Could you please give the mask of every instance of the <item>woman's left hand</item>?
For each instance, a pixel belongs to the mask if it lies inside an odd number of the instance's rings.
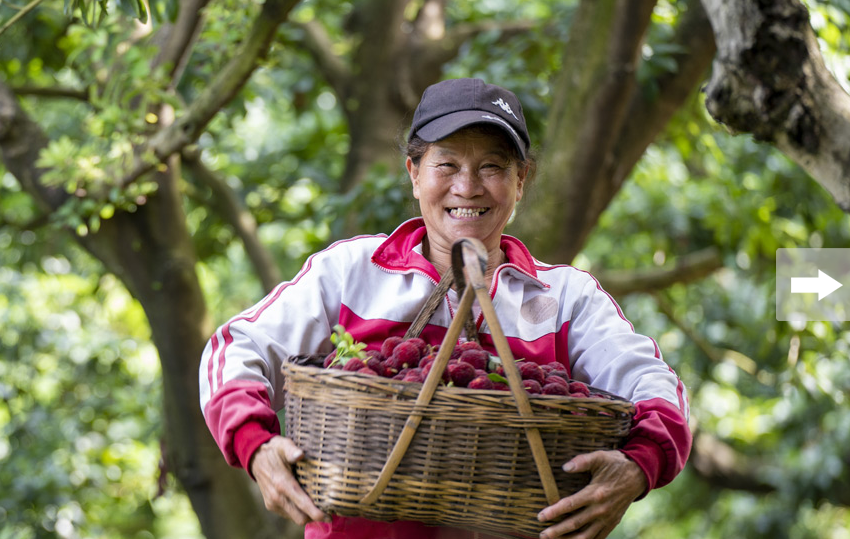
[[[647,489],[646,479],[641,469],[621,452],[614,451],[597,451],[577,456],[564,465],[564,471],[571,473],[590,472],[592,476],[591,482],[584,488],[572,495],[564,498],[541,511],[538,516],[540,521],[563,520],[540,533],[541,539],[567,538],[572,539],[604,539],[618,524],[631,503]]]

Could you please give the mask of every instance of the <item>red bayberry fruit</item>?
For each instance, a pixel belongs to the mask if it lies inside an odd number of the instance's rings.
[[[548,383],[542,387],[542,393],[546,395],[558,395],[567,396],[569,393],[568,387],[564,384],[556,383]]]
[[[555,375],[550,375],[545,378],[543,386],[553,383],[563,385],[563,387],[568,388],[568,384],[567,380],[559,376]]]
[[[373,369],[381,376],[384,377],[392,377],[396,372],[389,372],[387,367],[386,360],[379,362],[378,368]],[[368,367],[368,362],[367,365]]]
[[[474,367],[468,363],[463,362],[459,362],[449,366],[447,368],[450,380],[454,383],[455,386],[461,387],[465,387],[476,377],[476,373]]]
[[[366,366],[371,369],[377,373],[383,373],[383,361],[378,356],[374,355],[367,358],[366,362]]]
[[[530,394],[539,394],[542,388],[540,384],[537,380],[531,379],[524,379],[522,384],[526,391]]]
[[[505,391],[510,391],[510,389],[509,385],[503,382],[494,382],[493,385],[493,389]]]
[[[365,374],[374,376],[378,376],[378,372],[371,368],[367,366],[360,369],[354,372],[361,374]]]
[[[422,375],[422,371],[418,368],[414,368],[409,370],[405,375],[402,380],[410,382],[417,382],[421,383],[425,381]]]
[[[422,373],[423,379],[427,378],[434,364],[433,361],[426,364],[422,369]],[[443,370],[441,377],[443,382],[447,384],[450,380],[448,368]]]
[[[494,385],[492,381],[486,376],[479,376],[470,381],[467,387],[473,389],[493,389]]]
[[[538,364],[528,361],[524,361],[517,364],[520,373],[523,380],[534,380],[541,386],[545,379],[543,371]]]
[[[374,357],[382,361],[386,359],[386,357],[378,350],[366,350],[364,352],[366,356],[367,360],[373,357]]]
[[[436,359],[436,354],[432,353],[430,354],[424,355],[420,360],[418,367],[424,367],[427,363],[432,362]]]
[[[560,372],[567,373],[567,368],[562,363],[556,362],[552,362],[547,364],[547,366],[548,364],[553,371],[553,372],[557,371]]]
[[[590,392],[586,384],[582,382],[578,381],[571,381],[568,386],[570,394],[581,394],[585,396],[585,397],[589,396]]]
[[[550,368],[549,372],[546,375],[547,378],[551,377],[555,377],[560,378],[568,383],[569,379],[568,375],[565,371],[557,370],[559,369]]]
[[[358,358],[351,358],[344,364],[343,370],[353,372],[355,372],[367,366],[364,361]]]
[[[391,355],[395,347],[402,342],[403,342],[403,338],[398,336],[390,336],[383,341],[380,352],[386,357],[389,358]]]
[[[418,346],[414,342],[406,341],[397,345],[394,349],[392,354],[389,359],[393,361],[397,365],[405,365],[408,367],[418,366],[421,355],[420,354]]]
[[[326,368],[330,367],[330,365],[336,357],[336,351],[333,351],[325,357],[323,364],[323,367]]]
[[[423,339],[416,337],[407,340],[406,342],[412,343],[416,345],[419,350],[420,356],[428,355],[429,351],[429,347],[427,343]]]
[[[479,343],[475,341],[466,341],[461,343],[456,347],[461,353],[470,350],[484,350]]]
[[[489,359],[489,354],[482,350],[471,349],[462,352],[458,360],[464,362],[471,364],[475,369],[487,370]]]

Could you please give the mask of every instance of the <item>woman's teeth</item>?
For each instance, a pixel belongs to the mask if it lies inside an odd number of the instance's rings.
[[[453,217],[464,218],[469,218],[476,217],[488,210],[485,208],[451,208],[450,213]]]

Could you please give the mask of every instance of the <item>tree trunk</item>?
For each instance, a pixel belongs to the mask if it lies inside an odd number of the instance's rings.
[[[199,407],[198,367],[202,350],[212,328],[195,270],[195,257],[176,182],[168,172],[156,174],[159,190],[133,214],[117,213],[112,219],[104,221],[98,233],[74,238],[104,264],[105,268],[119,277],[131,293],[141,304],[149,321],[162,366],[165,462],[187,492],[207,539],[216,539],[281,537],[281,531],[288,527],[265,510],[254,485],[245,472],[227,466],[207,429]],[[45,211],[55,210],[62,201],[61,191],[46,189],[40,182],[42,171],[34,166],[34,157],[47,144],[47,138],[23,112],[6,86],[0,84],[0,150],[7,168]]]
[[[805,7],[796,0],[776,0],[771,2],[744,0],[729,3],[721,0],[702,0],[720,45],[706,93],[706,105],[712,116],[735,131],[752,133],[757,140],[771,143],[796,162],[829,192],[844,211],[850,210],[850,98],[825,66]]]
[[[513,231],[527,242],[534,255],[551,263],[569,263],[580,250],[604,210],[619,190],[642,154],[704,77],[715,50],[710,27],[698,0],[690,0],[679,22],[674,40],[683,51],[673,55],[678,69],[652,81],[658,92],[638,91],[636,75],[642,42],[655,2],[651,0],[584,0],[576,13],[564,51],[565,65],[554,87],[555,97],[547,119],[547,127],[538,178],[524,199]],[[557,233],[545,235],[541,231],[552,231]]]

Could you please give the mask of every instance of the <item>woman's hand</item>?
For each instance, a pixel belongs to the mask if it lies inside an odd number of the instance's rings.
[[[631,503],[647,489],[645,476],[640,468],[620,451],[596,451],[591,453],[579,455],[564,465],[564,471],[571,473],[582,472],[591,472],[592,480],[586,487],[574,494],[564,498],[541,511],[538,516],[540,521],[566,519],[548,528],[540,534],[541,539],[567,538],[572,539],[604,539],[617,525]]]
[[[330,517],[317,508],[297,481],[292,470],[292,465],[303,458],[304,452],[295,445],[291,439],[280,436],[275,436],[259,448],[254,454],[249,465],[263,497],[266,509],[291,519],[301,526],[312,521],[330,522]]]

